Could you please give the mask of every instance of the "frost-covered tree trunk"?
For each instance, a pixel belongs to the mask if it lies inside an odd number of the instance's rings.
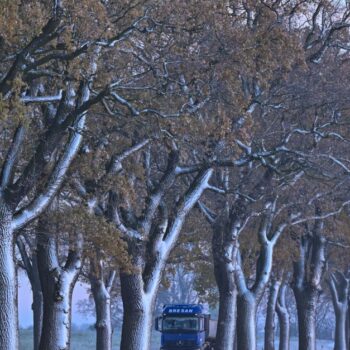
[[[323,224],[319,219],[315,224],[312,233],[308,233],[302,237],[300,244],[300,253],[298,261],[294,265],[294,273],[293,290],[295,297],[297,307],[299,338],[299,350],[316,350],[316,313],[317,305],[322,288],[321,285],[324,273],[326,261],[325,254],[326,241],[322,234]]]
[[[250,349],[253,350],[257,349],[256,324],[257,301],[253,293],[249,292],[245,294],[239,295],[237,299],[237,348],[241,350],[246,350]]]
[[[113,333],[111,321],[111,310],[110,297],[109,293],[104,290],[100,287],[96,295],[94,291],[94,298],[96,310],[96,349],[101,350],[112,350],[112,337]]]
[[[348,306],[346,314],[346,325],[345,329],[346,333],[346,339],[347,349],[350,349],[350,331],[349,327],[350,319],[349,321],[350,314],[349,316],[350,310],[349,304],[350,306],[349,296],[348,298]]]
[[[152,291],[149,293],[144,293],[143,286],[142,276],[138,274],[127,275],[121,274],[121,289],[124,312],[122,331],[121,350],[145,350],[150,348],[151,334],[153,322],[153,312],[155,304],[156,290]]]
[[[280,287],[281,283],[279,280],[273,280],[270,287],[268,300],[267,307],[265,327],[265,345],[264,350],[275,350],[275,314],[277,301]]]
[[[335,339],[334,350],[345,350],[347,349],[346,344],[347,344],[346,337],[346,317],[345,313],[343,309],[342,309],[335,312],[336,320],[335,335]]]
[[[42,350],[46,349],[61,350],[66,350],[70,349],[71,315],[71,301],[73,288],[71,281],[65,273],[59,275],[50,277],[48,279],[53,286],[50,288],[43,287],[44,293],[43,329],[39,348]]]
[[[113,332],[111,314],[111,295],[110,295],[114,280],[115,276],[115,272],[111,272],[108,277],[106,283],[103,275],[103,269],[101,268],[100,272],[100,276],[90,273],[89,278],[91,289],[95,304],[96,316],[96,322],[95,326],[96,330],[96,350],[112,350],[112,338]],[[100,265],[104,264],[101,260]]]
[[[1,241],[0,248],[0,349],[9,350],[18,349],[18,335],[17,312],[17,278],[15,258],[14,254],[15,242],[15,237],[12,226],[12,213],[9,207],[2,198],[3,195],[0,192],[0,237]]]
[[[57,242],[57,237],[40,231],[38,243],[38,255],[39,271],[42,288],[44,304],[43,319],[43,326],[39,349],[42,350],[70,350],[71,320],[71,313],[72,295],[74,287],[81,269],[82,235],[78,236],[75,248],[71,250],[64,265],[60,264],[59,260]]]
[[[287,285],[284,281],[280,289],[276,306],[276,311],[278,316],[280,333],[279,336],[279,350],[290,350],[290,317],[286,303],[286,291]]]
[[[347,322],[348,300],[349,292],[349,279],[342,273],[338,271],[331,275],[329,282],[329,285],[331,292],[336,321],[335,332],[335,339],[334,350],[347,350],[347,334],[346,330]]]
[[[25,269],[30,283],[33,295],[33,301],[32,305],[33,315],[33,349],[38,350],[41,336],[43,313],[43,298],[41,285],[38,267],[36,247],[31,241],[24,236],[19,236],[17,239],[17,245],[20,252],[23,265],[22,267]]]
[[[219,306],[218,325],[215,345],[216,349],[234,349],[236,329],[236,308],[237,292],[236,288],[227,291],[223,291],[219,286]]]
[[[225,350],[233,350],[235,342],[236,328],[236,314],[237,290],[234,278],[234,272],[235,260],[233,247],[234,241],[231,236],[239,234],[236,232],[231,232],[237,230],[237,226],[233,225],[222,217],[219,217],[213,226],[212,248],[214,265],[214,273],[219,292],[219,304],[218,325],[215,345],[216,349]]]

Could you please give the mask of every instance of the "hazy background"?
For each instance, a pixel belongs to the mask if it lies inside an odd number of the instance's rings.
[[[18,297],[19,307],[19,324],[21,328],[25,328],[29,327],[33,325],[31,303],[32,305],[32,293],[29,281],[24,271],[19,271],[18,279],[19,287]],[[78,302],[81,300],[88,299],[88,295],[86,291],[88,288],[78,281],[74,289],[73,298],[72,323],[76,325],[94,324],[94,318],[90,315],[84,315],[78,312]]]

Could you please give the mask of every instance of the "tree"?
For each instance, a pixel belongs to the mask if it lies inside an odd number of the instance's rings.
[[[10,24],[1,34],[1,78],[0,85],[2,120],[2,136],[1,154],[3,159],[1,177],[1,227],[3,240],[1,248],[3,257],[0,284],[4,307],[0,313],[1,349],[16,349],[18,345],[16,314],[16,293],[14,251],[17,231],[42,214],[60,188],[68,168],[79,149],[86,124],[86,112],[100,101],[109,115],[113,117],[127,114],[133,116],[154,114],[162,117],[178,115],[197,108],[195,103],[186,104],[180,95],[181,107],[172,109],[176,102],[164,112],[158,109],[158,105],[149,101],[161,101],[165,91],[172,91],[173,96],[183,89],[174,83],[174,71],[165,60],[161,61],[161,52],[170,50],[171,43],[166,41],[167,36],[153,30],[155,25],[161,27],[164,23],[157,24],[148,14],[147,2],[135,3],[131,1],[101,3],[88,0],[78,5],[63,1],[22,3],[5,1],[0,13],[2,26],[6,21]],[[114,65],[115,60],[120,64],[117,70]],[[152,54],[147,56],[143,55],[149,49]],[[149,42],[143,38],[154,36]],[[162,36],[164,45],[158,45]],[[10,22],[3,20],[9,15]],[[155,12],[159,11],[159,7],[155,6]],[[169,87],[169,80],[174,84]]]
[[[279,291],[281,287],[281,282],[277,279],[272,280],[270,285],[268,301],[267,308],[265,328],[265,345],[264,349],[269,350],[275,350],[275,315],[276,309],[278,302]]]
[[[338,194],[349,172],[347,153],[348,78],[348,49],[349,6],[344,3],[292,1],[157,1],[83,1],[79,4],[63,1],[39,2],[4,1],[0,13],[0,100],[1,122],[0,229],[3,239],[0,251],[0,298],[5,306],[0,308],[0,349],[17,349],[15,265],[14,250],[18,232],[43,214],[59,191],[69,200],[68,210],[81,226],[57,230],[47,217],[38,219],[45,227],[39,231],[40,275],[45,298],[45,334],[55,334],[49,348],[59,347],[56,335],[65,331],[63,348],[69,347],[69,329],[64,329],[56,316],[62,315],[48,296],[58,293],[65,302],[68,325],[70,296],[82,257],[94,243],[111,272],[126,259],[122,248],[126,245],[133,268],[120,274],[125,313],[122,344],[123,349],[147,347],[155,299],[164,270],[192,208],[197,204],[209,221],[213,231],[212,248],[216,278],[220,294],[218,347],[232,349],[234,341],[236,298],[238,293],[239,345],[242,349],[255,346],[255,312],[272,270],[272,256],[278,237],[288,224],[297,225],[315,218],[315,226],[340,211],[331,207],[335,203],[344,207],[348,200],[340,195],[323,208],[327,214],[309,214],[309,207],[332,191]],[[312,232],[301,236],[299,262],[296,266],[294,290],[297,296],[301,327],[313,331],[314,312],[323,273],[324,235]],[[113,240],[113,253],[101,236],[99,242],[88,230],[86,223],[96,224],[96,219]],[[68,260],[55,251],[61,236],[73,236],[62,252],[82,234],[85,243],[79,238]],[[284,191],[290,185],[300,197],[315,196],[306,206],[298,197],[294,208],[288,206]],[[25,238],[17,241],[29,274],[34,266],[23,245]],[[65,290],[47,285],[47,280],[62,280],[72,277]],[[308,287],[319,290],[307,295],[308,315],[299,300]],[[93,286],[102,285],[106,277],[103,273],[92,278]],[[301,208],[308,215],[298,220],[290,213]],[[108,327],[101,338],[108,347],[110,334]],[[108,295],[101,303],[108,319]],[[301,333],[301,347],[313,349],[312,341],[306,344]],[[60,190],[69,168],[69,186]],[[322,262],[309,266],[308,255]],[[259,215],[260,230],[256,233],[251,222],[257,223]],[[245,309],[251,309],[253,315],[249,321]],[[212,193],[198,201],[207,189]],[[257,263],[250,252],[260,254]],[[295,185],[301,179],[314,180]],[[275,202],[284,204],[278,211]],[[74,196],[65,196],[74,188]],[[84,206],[92,212],[87,216]]]
[[[27,234],[18,236],[17,241],[17,245],[19,249],[21,257],[22,264],[20,265],[26,272],[31,285],[33,296],[32,311],[33,309],[33,349],[38,350],[40,342],[42,328],[43,318],[43,298],[41,285],[38,266],[37,245],[36,238],[29,237],[28,232]]]
[[[329,283],[329,287],[331,291],[333,305],[335,313],[336,319],[335,337],[335,341],[334,350],[347,349],[346,325],[347,312],[348,308],[348,297],[349,281],[343,273],[336,271],[330,276]]]
[[[321,284],[324,273],[325,265],[325,250],[326,240],[322,233],[323,223],[316,220],[313,230],[308,232],[301,238],[300,245],[300,255],[298,261],[294,266],[294,274],[293,289],[296,300],[298,313],[299,341],[299,348],[312,349],[316,349],[316,326],[315,322],[317,302],[322,289]]]
[[[112,350],[112,340],[113,330],[111,312],[111,292],[116,274],[113,270],[106,274],[104,267],[105,263],[102,259],[98,261],[91,261],[90,264],[89,279],[91,287],[91,290],[95,304],[96,316],[96,349],[107,350]]]
[[[79,102],[75,108],[69,108],[72,96],[66,95],[62,98],[59,111],[54,114],[49,126],[43,136],[37,140],[32,157],[29,162],[22,164],[18,169],[18,160],[21,148],[25,140],[26,123],[30,123],[31,116],[33,112],[32,108],[28,107],[29,117],[21,120],[20,115],[10,116],[17,113],[12,104],[18,103],[17,112],[21,106],[20,99],[14,87],[18,71],[23,68],[28,57],[36,50],[54,39],[54,34],[59,25],[59,18],[54,15],[39,35],[33,38],[31,42],[18,54],[11,68],[2,79],[1,84],[2,102],[5,108],[10,108],[7,131],[11,130],[11,123],[15,129],[15,132],[2,165],[1,176],[1,213],[2,253],[0,285],[0,297],[3,303],[0,313],[0,330],[1,334],[0,347],[4,349],[18,349],[17,314],[16,298],[17,292],[14,252],[17,231],[36,218],[44,211],[60,187],[67,169],[79,148],[82,137],[79,131],[84,128],[86,118],[85,113],[89,104],[89,94],[88,85],[92,82],[89,77],[82,86],[78,93]],[[47,169],[54,151],[59,149],[58,145],[62,151],[60,156],[51,167],[51,171]],[[91,67],[90,74],[94,74],[93,65],[96,58],[94,55],[91,59]],[[37,187],[36,196],[32,195],[32,189]],[[72,127],[70,135],[67,140],[66,133]],[[73,88],[68,86],[68,91],[73,93]],[[28,103],[33,99],[28,95]],[[49,171],[50,176],[42,174]]]
[[[71,322],[71,300],[74,287],[82,267],[83,237],[81,233],[75,232],[75,241],[69,249],[68,257],[63,261],[59,258],[57,242],[58,236],[58,232],[53,232],[51,227],[41,219],[38,228],[38,260],[39,272],[43,296],[43,325],[39,349],[69,349],[70,344]]]
[[[105,272],[98,267],[104,264],[105,256],[112,256],[112,252],[116,254],[116,258],[109,257],[110,266],[126,266],[127,256],[123,242],[116,233],[114,227],[102,217],[97,216],[82,205],[74,203],[73,198],[66,195],[62,199],[58,208],[46,215],[45,221],[41,218],[37,229],[38,237],[38,252],[39,272],[42,288],[44,304],[44,317],[43,332],[40,343],[40,349],[61,349],[70,347],[72,293],[79,276],[82,272],[84,260],[89,260],[90,268],[87,274],[90,281],[96,306],[97,321],[96,322],[98,348],[111,347],[112,328],[110,310],[110,294],[114,278],[113,270],[104,284]],[[111,245],[108,251],[107,242]],[[75,204],[66,206],[71,202]],[[65,191],[60,194],[64,195]]]
[[[116,203],[112,203],[116,224],[123,229],[128,240],[129,252],[132,256],[134,267],[138,271],[129,275],[121,274],[121,290],[124,308],[124,315],[121,349],[144,349],[150,345],[150,333],[152,325],[152,314],[161,276],[167,259],[179,235],[186,216],[204,191],[209,186],[208,182],[212,174],[212,169],[206,169],[199,173],[186,192],[181,196],[171,214],[167,214],[167,209],[161,206],[164,195],[172,186],[176,178],[175,170],[178,166],[178,156],[173,152],[170,157],[166,172],[151,194],[148,200],[144,217],[137,222],[137,231],[131,226],[125,226],[116,214]],[[161,216],[157,224],[153,222],[159,209]],[[142,247],[142,237],[148,237],[149,243]],[[145,253],[141,252],[145,248]]]
[[[267,202],[265,206],[265,212],[262,217],[258,234],[260,249],[256,270],[255,279],[251,286],[248,286],[247,279],[244,275],[242,263],[238,260],[237,268],[235,276],[238,290],[237,309],[237,335],[238,333],[237,341],[238,347],[242,349],[256,348],[256,318],[257,306],[261,300],[266,286],[269,280],[272,270],[273,251],[279,237],[287,226],[288,218],[277,224],[272,225],[275,219],[276,211],[276,203],[272,202]]]
[[[286,292],[288,285],[286,282],[283,282],[280,288],[277,302],[276,307],[276,311],[278,316],[280,333],[279,338],[279,350],[289,350],[290,346],[290,325],[289,314],[288,309],[286,303]]]
[[[94,199],[92,208],[97,215],[101,215],[109,222],[116,235],[121,237],[127,245],[132,264],[131,271],[121,271],[121,290],[124,308],[122,347],[143,347],[149,344],[152,317],[155,300],[162,274],[167,259],[176,241],[187,214],[194,205],[203,191],[209,186],[208,182],[213,170],[209,168],[202,169],[187,189],[176,201],[169,194],[169,190],[175,186],[175,181],[183,174],[179,161],[179,152],[174,148],[169,155],[166,149],[162,150],[160,141],[153,145],[148,142],[141,141],[119,155],[112,154],[107,156],[107,161],[98,156],[97,160],[113,165],[105,168],[108,175],[118,181],[124,181],[122,186],[115,186],[113,181],[106,181],[105,172],[100,175],[101,181],[96,180],[91,184],[88,177],[79,177],[79,187],[84,193],[91,194]],[[151,154],[156,157],[159,166],[163,156],[168,156],[168,164],[165,173],[161,174],[156,166],[149,162],[149,158],[144,156],[144,172],[134,168],[133,173],[128,172],[125,179],[125,169],[129,169],[128,163],[135,164],[135,157],[139,162],[142,155],[141,151],[149,143],[151,148]],[[111,244],[106,241],[101,246],[104,252]],[[107,257],[116,256],[109,250]],[[145,200],[140,196],[147,190]],[[134,196],[138,191],[139,197],[136,202]],[[124,160],[126,154],[131,155]],[[188,173],[185,168],[184,174]],[[117,168],[113,166],[119,164]]]

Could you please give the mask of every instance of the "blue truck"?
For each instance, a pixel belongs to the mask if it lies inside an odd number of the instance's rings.
[[[156,318],[155,323],[155,329],[161,332],[161,346],[160,350],[210,350],[214,347],[217,325],[217,321],[211,320],[210,316],[211,315],[205,312],[203,305],[199,304],[176,304],[172,305],[164,305],[162,315]]]

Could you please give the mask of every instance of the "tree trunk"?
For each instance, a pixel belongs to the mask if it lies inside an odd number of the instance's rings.
[[[335,331],[335,339],[334,350],[347,350],[347,333],[346,329],[347,325],[348,302],[349,290],[349,280],[346,275],[339,271],[335,271],[335,272],[331,274],[328,283],[331,293],[336,322]]]
[[[36,245],[32,253],[31,266],[31,270],[29,274],[27,271],[31,285],[33,296],[33,302],[32,306],[33,314],[33,336],[34,350],[38,350],[39,348],[41,336],[43,321],[43,297],[41,285],[38,265],[37,254]]]
[[[299,350],[316,350],[316,310],[319,292],[316,290],[304,290],[302,291],[294,291],[296,300],[297,307],[298,321],[299,343]]]
[[[245,294],[239,295],[237,299],[237,349],[242,350],[257,350],[256,333],[256,320],[257,304],[255,298],[252,293],[248,292]]]
[[[349,303],[350,305],[349,296],[348,298],[347,314],[346,319],[346,337],[347,345],[347,349],[350,349],[350,328],[349,330],[350,324],[350,310]]]
[[[280,281],[274,280],[271,284],[269,294],[265,326],[265,345],[264,350],[275,350],[275,313],[278,295],[280,287]]]
[[[69,274],[62,272],[56,275],[56,271],[51,271],[45,278],[48,283],[43,283],[44,311],[43,316],[43,326],[39,350],[70,350],[71,322],[71,312],[72,294],[75,283],[71,279]]]
[[[287,285],[285,284],[284,283],[280,289],[277,303],[276,308],[277,315],[278,315],[280,331],[279,340],[279,350],[289,350],[290,348],[290,324],[289,313],[286,305],[285,298],[285,294]]]
[[[40,291],[34,291],[32,287],[33,295],[33,301],[32,305],[33,315],[33,336],[34,350],[38,350],[40,342],[42,326],[43,322],[43,296],[40,287]]]
[[[70,350],[71,322],[71,315],[72,293],[80,272],[81,266],[82,236],[78,234],[75,248],[70,249],[66,262],[63,266],[59,263],[58,254],[57,239],[56,235],[48,234],[45,233],[45,225],[39,227],[38,250],[38,262],[39,272],[43,296],[43,325],[40,343],[39,350]]]
[[[110,295],[109,293],[101,281],[96,281],[96,283],[92,284],[92,291],[94,299],[96,311],[96,350],[112,350],[112,337],[113,331],[112,332],[111,314],[111,310]]]
[[[322,233],[324,225],[322,221],[316,219],[312,232],[308,232],[302,236],[299,247],[300,253],[298,260],[294,264],[294,273],[293,290],[297,307],[299,338],[299,350],[316,350],[316,310],[319,296],[322,291],[322,282],[326,265],[326,240]],[[320,216],[320,210],[316,207],[316,214]]]
[[[150,294],[146,294],[143,290],[142,276],[137,274],[131,275],[127,275],[121,274],[121,292],[124,310],[124,312],[120,350],[149,350],[150,348],[151,333],[153,324],[152,319],[155,300],[155,295]]]
[[[14,254],[15,242],[15,236],[12,229],[12,214],[6,204],[0,202],[0,237],[1,241],[0,248],[0,350],[14,350],[18,349],[18,338],[17,303],[17,278],[15,258]]]
[[[237,290],[234,278],[234,265],[232,253],[232,240],[227,229],[230,225],[224,220],[222,220],[214,226],[214,232],[212,240],[212,246],[214,266],[214,273],[219,292],[219,310],[217,332],[215,344],[215,348],[218,350],[234,350],[236,327],[236,314]]]
[[[37,253],[36,244],[35,245],[31,243],[25,244],[29,242],[24,236],[17,236],[17,245],[19,249],[21,255],[23,266],[26,271],[28,278],[30,282],[33,296],[32,311],[33,309],[33,349],[38,350],[40,342],[42,326],[43,310],[43,298],[40,279],[38,267],[37,257]],[[30,253],[26,250],[29,249]]]
[[[335,329],[335,339],[334,350],[346,350],[347,348],[346,327],[346,315],[347,311],[345,307],[335,311],[336,324]]]
[[[235,289],[233,291],[227,292],[220,292],[219,301],[219,306],[218,325],[215,346],[216,350],[233,350],[234,348],[236,328],[236,307],[237,293]]]

